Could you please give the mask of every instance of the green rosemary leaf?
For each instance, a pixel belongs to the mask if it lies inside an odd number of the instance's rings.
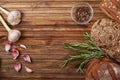
[[[96,52],[95,54],[95,58],[105,57],[107,55],[103,53]]]
[[[79,72],[82,74],[84,74],[83,68],[85,67],[90,60],[88,59],[87,59],[82,62],[77,70]]]
[[[85,40],[86,39],[88,42],[89,43],[84,43],[78,42],[70,44],[71,43],[65,43],[65,46],[69,49],[76,51],[80,53],[80,55],[72,56],[67,60],[65,61],[63,66],[65,67],[67,64],[73,61],[78,60],[83,60],[83,61],[80,65],[78,69],[78,71],[81,71],[79,72],[84,73],[83,69],[85,66],[85,64],[86,66],[88,62],[94,58],[108,57],[104,50],[101,49],[94,41],[91,36],[87,33],[86,32],[83,36]]]
[[[84,39],[91,41],[93,41],[93,40],[89,34],[88,33],[84,33],[83,36]]]
[[[85,43],[77,42],[75,43],[69,44],[72,46],[77,47],[81,47],[86,48],[91,47],[91,46]]]
[[[92,52],[86,49],[81,50],[83,49],[78,50],[76,51],[82,54],[90,54]]]
[[[79,49],[72,47],[74,46],[70,46],[72,45],[68,43],[64,43],[65,47],[72,50],[76,50],[75,51]]]
[[[70,61],[69,60],[65,60],[63,66],[64,67],[66,67]]]
[[[88,44],[94,47],[96,47],[96,50],[98,50],[102,52],[104,51],[98,46],[96,44],[92,38],[88,33],[86,33],[82,36],[87,40],[88,40]]]
[[[90,54],[79,54],[81,55],[71,56],[71,58],[73,58],[74,60],[74,58],[83,60],[90,56]]]
[[[79,54],[81,55],[72,56],[64,62],[63,67],[66,67],[68,63],[74,61],[78,60],[82,60],[86,59],[89,55],[90,54]]]
[[[65,43],[65,46],[69,49],[74,50],[78,52],[81,52],[79,51],[84,49],[85,51],[85,49],[88,50],[93,50],[97,49],[97,48],[90,45],[86,43],[82,43],[79,42],[75,43],[70,43],[72,44],[68,43]]]
[[[92,41],[88,41],[88,45],[91,45],[92,47],[96,47],[96,44]]]
[[[80,48],[89,49],[97,49],[96,46],[85,43],[78,42],[70,44],[71,46]]]

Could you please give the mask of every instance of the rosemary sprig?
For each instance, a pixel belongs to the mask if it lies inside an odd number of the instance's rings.
[[[80,53],[79,55],[74,56],[70,56],[70,58],[65,61],[63,67],[66,67],[68,63],[73,62],[71,61],[82,60],[82,62],[81,62],[79,67],[77,71],[78,71],[83,74],[84,72],[83,68],[84,70],[84,68],[89,62],[90,61],[95,58],[107,57],[106,56],[108,55],[103,51],[105,50],[103,50],[98,46],[96,44],[92,38],[88,33],[84,33],[86,34],[83,34],[84,39],[85,39],[89,42],[87,43],[78,42],[74,43],[65,43],[66,48],[73,50]]]

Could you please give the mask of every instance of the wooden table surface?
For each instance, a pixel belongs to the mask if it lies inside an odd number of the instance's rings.
[[[82,34],[86,32],[90,32],[91,27],[94,22],[98,19],[105,17],[107,16],[98,8],[98,4],[99,4],[101,0],[0,0],[0,5],[10,11],[13,10],[18,10],[22,11],[23,15],[22,22],[21,24],[13,27],[10,25],[12,28],[17,29],[22,31],[22,36],[20,40],[16,43],[14,43],[13,48],[17,48],[21,51],[21,55],[25,53],[29,53],[31,57],[33,62],[30,64],[23,61],[22,56],[20,56],[18,60],[13,60],[12,56],[11,55],[6,53],[4,49],[5,42],[6,44],[7,42],[7,33],[1,23],[0,25],[0,56],[1,60],[0,75],[0,80],[84,80],[84,76],[83,76],[76,72],[79,63],[73,63],[69,64],[67,68],[62,68],[62,65],[65,59],[66,59],[71,55],[75,55],[76,53],[72,51],[68,50],[64,48],[64,44],[65,42],[69,42],[84,41],[83,37],[82,39]],[[82,1],[87,2],[91,4],[94,10],[94,16],[92,20],[89,24],[82,26],[77,24],[71,19],[70,12],[71,8],[73,4]],[[13,64],[13,63],[17,62],[21,62],[22,64],[22,70],[18,73],[14,71]],[[34,73],[30,74],[25,71],[24,66],[28,66],[34,70]],[[26,50],[20,48],[18,44],[24,44],[28,47],[27,48]],[[1,12],[5,19],[6,19],[6,15]]]

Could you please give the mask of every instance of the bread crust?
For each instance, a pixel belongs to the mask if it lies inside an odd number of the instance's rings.
[[[119,75],[120,71],[120,67],[119,64],[118,64],[114,61],[108,58],[101,58],[99,59],[93,59],[88,66],[87,71],[86,69],[86,73],[85,80],[119,80],[120,78],[120,73]]]
[[[117,8],[120,8],[120,0],[111,0],[111,2],[115,5],[116,5]]]
[[[116,2],[116,0],[111,1],[113,0],[103,0],[100,4],[99,6],[102,11],[112,19],[116,20],[119,24],[120,22],[120,8],[119,9],[117,5],[120,4]],[[120,5],[118,6],[120,7]],[[120,2],[120,1],[119,0],[119,2]],[[113,2],[114,2],[114,3],[113,4]],[[117,3],[117,4],[116,5],[116,3]]]

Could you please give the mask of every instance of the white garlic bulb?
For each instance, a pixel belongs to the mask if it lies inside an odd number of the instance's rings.
[[[18,41],[21,36],[21,32],[18,30],[13,30],[9,28],[9,27],[4,20],[0,14],[0,20],[2,24],[3,24],[5,28],[8,32],[8,41],[13,42],[14,42]]]
[[[9,24],[14,25],[12,26],[19,24],[21,21],[21,16],[22,18],[21,13],[20,11],[12,11],[10,12],[1,7],[0,6],[0,10],[4,12],[7,16],[7,20]]]
[[[8,34],[8,39],[10,42],[14,42],[18,41],[21,35],[21,32],[18,30],[10,30]]]
[[[7,21],[12,25],[16,25],[20,23],[21,21],[21,15],[20,11],[12,11],[8,14]]]

